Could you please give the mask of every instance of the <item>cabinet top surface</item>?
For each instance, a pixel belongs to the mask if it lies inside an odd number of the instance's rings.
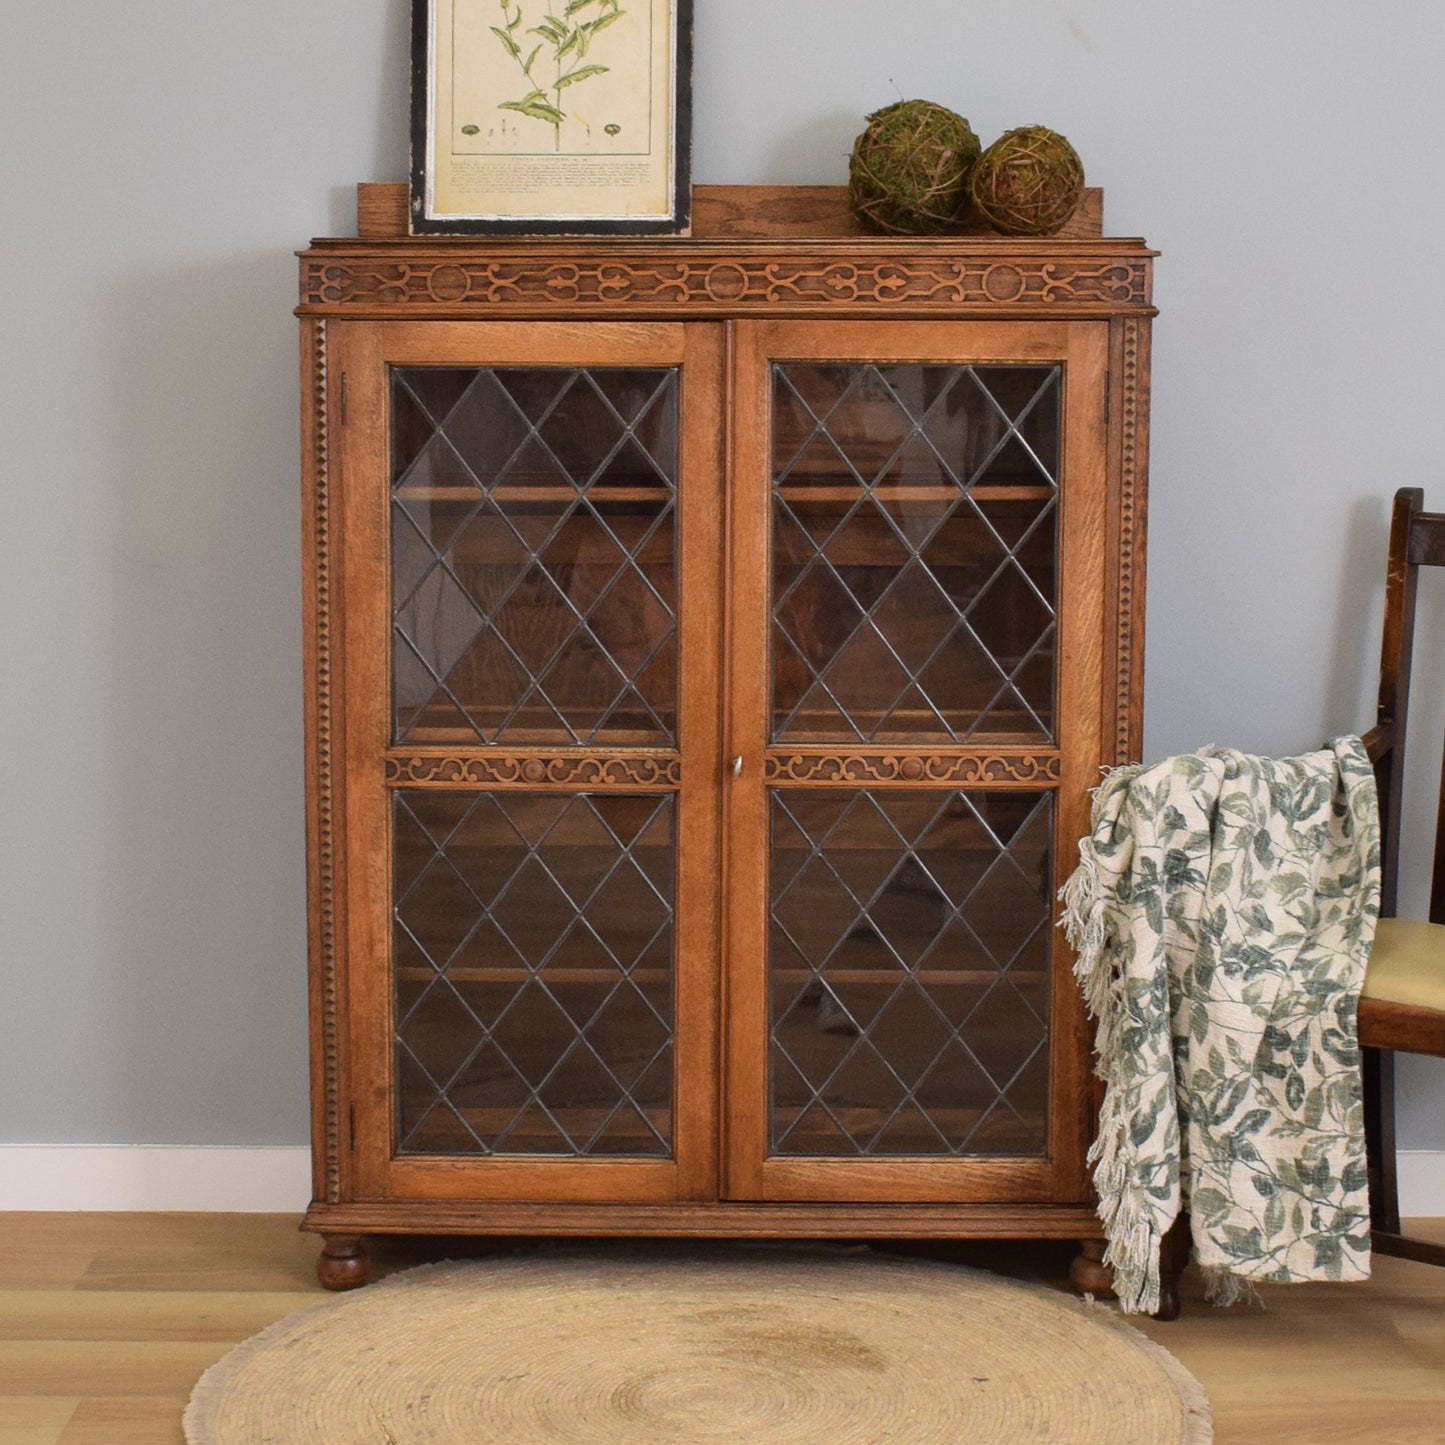
[[[979,227],[942,237],[880,236],[864,231],[849,210],[844,186],[695,186],[692,232],[682,237],[563,237],[409,236],[406,186],[376,182],[358,186],[358,237],[317,239],[301,254],[300,315],[409,316],[594,313],[649,315],[748,314],[824,314],[844,306],[894,315],[1040,314],[1068,315],[1151,314],[1152,252],[1141,239],[1102,236],[1102,191],[1090,188],[1071,223],[1059,235],[1036,238],[1005,237]]]

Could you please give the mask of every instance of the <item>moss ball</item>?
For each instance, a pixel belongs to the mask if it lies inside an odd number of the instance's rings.
[[[1084,172],[1080,157],[1064,136],[1042,126],[1030,126],[1008,131],[985,150],[970,174],[969,195],[978,213],[994,230],[1011,235],[1044,235],[1056,232],[1069,221],[1083,196]]]
[[[918,235],[939,233],[956,223],[967,206],[967,180],[982,147],[966,119],[946,108],[921,99],[898,102],[869,115],[867,128],[856,138],[849,162],[849,203],[855,215],[868,228],[879,232]]]

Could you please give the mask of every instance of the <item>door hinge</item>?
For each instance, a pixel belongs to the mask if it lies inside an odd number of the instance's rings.
[[[356,1132],[355,1109],[354,1104],[349,1104],[348,1110],[349,1148],[354,1151],[356,1144]]]

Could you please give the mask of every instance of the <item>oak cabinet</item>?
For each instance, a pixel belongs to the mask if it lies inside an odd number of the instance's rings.
[[[873,239],[852,232],[835,192],[699,188],[697,236],[662,242],[407,239],[392,188],[368,187],[361,240],[317,242],[302,256],[315,1195],[306,1223],[326,1237],[321,1277],[339,1287],[365,1278],[365,1234],[430,1233],[1097,1237],[1084,1157],[1094,1116],[1087,1035],[1055,909],[1099,770],[1137,746],[1150,256],[1142,244],[1081,233],[1046,241]]]

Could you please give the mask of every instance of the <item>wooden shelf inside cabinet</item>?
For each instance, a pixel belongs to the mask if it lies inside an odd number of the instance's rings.
[[[477,968],[452,965],[445,970],[446,979],[454,983],[522,983],[536,978],[550,985],[616,983],[616,971],[593,968]],[[905,976],[925,986],[991,985],[999,980],[999,970],[969,969],[861,969],[844,966],[837,972],[851,984],[894,986]],[[778,968],[772,972],[778,984],[805,984],[817,976],[810,970]],[[435,970],[413,966],[398,966],[396,978],[409,982],[430,982],[437,977]],[[664,969],[640,968],[628,970],[628,978],[637,983],[667,982],[671,975]],[[1013,982],[1039,983],[1045,977],[1036,970],[1021,969],[1009,971]]]
[[[814,502],[822,503],[855,502],[865,495],[880,501],[954,503],[960,499],[960,489],[950,485],[895,485],[881,484],[866,488],[856,485],[832,485],[790,482],[775,487],[775,493],[791,504]],[[998,485],[972,487],[968,493],[976,502],[986,503],[1048,500],[1055,495],[1055,488],[1045,485]]]
[[[837,970],[837,976],[851,984],[882,986],[896,986],[903,976],[924,986],[986,986],[997,983],[1001,971],[973,968],[937,968],[905,969],[901,967],[889,970],[848,968],[844,967]],[[781,984],[803,984],[817,977],[811,970],[778,968],[773,971],[774,979]],[[1046,976],[1038,971],[1024,968],[1009,971],[1013,983],[1039,984]]]
[[[538,1133],[524,1127],[510,1129],[501,1148],[479,1149],[477,1139],[499,1136],[513,1123],[513,1115],[504,1110],[458,1107],[449,1120],[438,1120],[425,1137],[401,1151],[402,1157],[433,1155],[444,1158],[482,1154],[504,1157],[527,1157],[543,1158],[574,1152],[566,1146],[565,1138],[555,1126]],[[624,1147],[628,1141],[653,1144],[654,1150],[668,1123],[665,1109],[639,1110],[634,1117],[620,1120],[610,1110],[600,1109],[557,1109],[571,1137],[585,1139],[608,1127],[607,1157],[633,1152]],[[650,1130],[642,1120],[652,1123]]]
[[[539,979],[550,985],[616,983],[617,971],[594,968],[547,968],[540,970],[517,968],[451,966],[445,969],[445,977],[453,983],[516,984]],[[670,980],[670,973],[666,969],[638,968],[629,970],[627,977],[637,983],[661,983]],[[401,966],[396,969],[397,978],[409,982],[429,982],[437,977],[436,971],[426,968]]]
[[[862,746],[878,748],[921,747],[938,738],[942,730],[936,713],[919,709],[898,709],[892,710],[855,708],[850,715],[857,730],[837,727],[836,713],[805,709],[789,718],[775,746],[781,749],[793,745],[812,747],[819,743],[858,744],[860,732],[868,741]],[[970,720],[976,722],[985,704],[986,698],[969,711],[959,708],[942,710],[960,736],[966,736],[968,749],[986,749],[1002,747],[1052,747],[1051,740],[1035,725],[1029,728],[1020,709],[995,708],[992,713],[999,723],[985,730],[970,730]],[[885,719],[896,719],[894,726],[884,727]],[[1017,727],[1003,725],[1013,719]],[[992,684],[996,692],[1000,683]]]
[[[855,1107],[839,1107],[836,1111],[836,1121],[848,1127],[855,1137],[866,1138],[880,1132],[890,1122],[890,1113],[886,1109]],[[984,1120],[984,1109],[946,1108],[936,1111],[934,1119],[944,1132],[964,1136]],[[781,1109],[778,1120],[780,1131],[784,1133],[805,1111]],[[1037,1124],[1043,1125],[1046,1119],[1036,1112],[1034,1118]]]
[[[534,503],[540,505],[572,504],[584,499],[592,507],[641,503],[655,504],[670,502],[675,495],[671,488],[660,486],[620,487],[594,487],[582,492],[571,486],[543,486],[521,485],[494,487],[482,491],[467,485],[443,486],[404,485],[396,488],[393,493],[396,501],[473,506],[484,500],[496,503]]]
[[[300,257],[307,580],[307,738],[314,1194],[307,1225],[326,1236],[321,1277],[336,1288],[364,1279],[364,1234],[451,1231],[939,1237],[952,1233],[1095,1237],[1087,1153],[1094,1124],[1089,1037],[1056,904],[1101,771],[1139,748],[1152,250],[1103,233],[1098,192],[1056,237],[877,237],[860,231],[841,187],[699,187],[688,238],[408,236],[405,187],[362,187],[359,237],[316,240]]]
[[[478,702],[470,702],[467,713],[477,723],[477,729],[422,721],[411,723],[407,728],[405,743],[399,744],[398,751],[403,753],[408,746],[457,747],[488,746],[481,739],[500,728],[508,715]],[[657,747],[659,740],[657,731],[637,728],[605,728],[591,733],[589,746],[595,750],[614,750]],[[502,745],[521,748],[570,746],[572,739],[539,724],[529,726],[524,718],[506,727],[505,737],[498,740]]]

